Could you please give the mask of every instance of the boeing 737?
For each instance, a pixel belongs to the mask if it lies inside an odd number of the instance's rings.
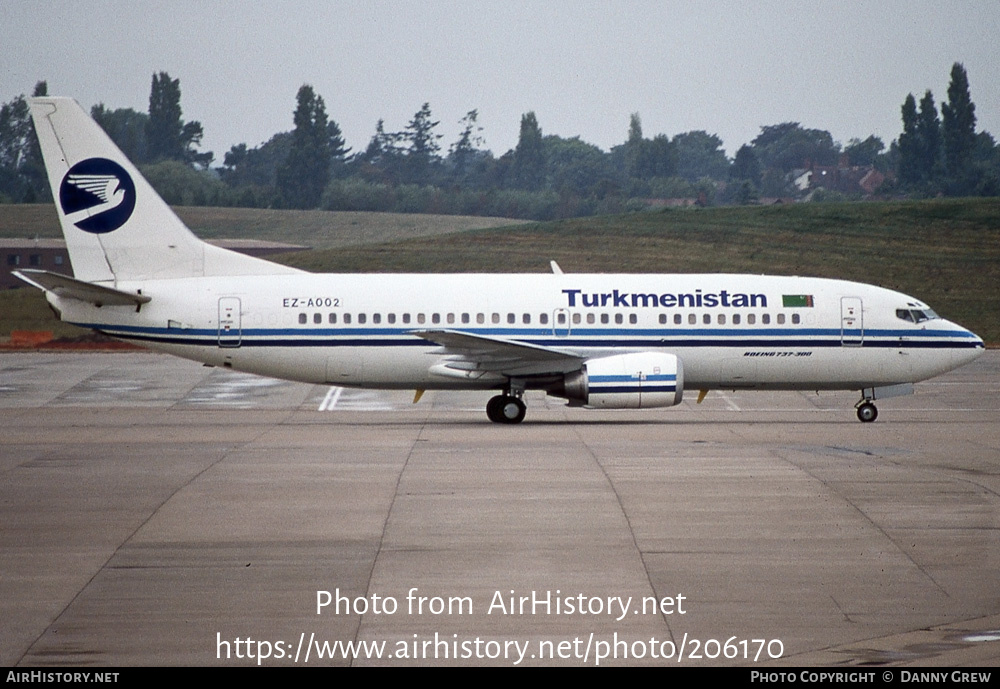
[[[34,98],[29,102],[74,274],[70,277],[40,270],[19,270],[19,277],[42,290],[60,319],[117,338],[214,366],[307,383],[368,388],[425,390],[469,389],[498,391],[486,404],[487,418],[498,423],[519,423],[525,416],[524,392],[532,388],[589,408],[649,408],[679,405],[685,390],[699,392],[699,403],[710,390],[858,390],[857,417],[865,423],[876,420],[875,400],[913,392],[913,384],[970,362],[983,353],[984,343],[975,334],[938,316],[919,299],[876,286],[831,279],[720,274],[564,274],[553,261],[551,274],[313,274],[209,245],[192,234],[100,128],[72,98]]]

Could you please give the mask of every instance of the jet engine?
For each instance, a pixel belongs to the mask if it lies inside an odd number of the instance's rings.
[[[635,409],[673,406],[681,403],[683,391],[683,369],[681,360],[670,354],[647,352],[638,352],[590,359],[584,362],[582,369],[564,376],[562,391],[556,394],[569,400],[570,405],[597,408]]]

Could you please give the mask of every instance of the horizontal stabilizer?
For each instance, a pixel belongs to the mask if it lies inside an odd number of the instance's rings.
[[[149,302],[151,297],[140,294],[127,292],[80,280],[60,274],[42,270],[26,269],[12,273],[20,279],[38,288],[55,294],[60,297],[72,298],[99,306],[107,305],[127,305],[138,306]]]

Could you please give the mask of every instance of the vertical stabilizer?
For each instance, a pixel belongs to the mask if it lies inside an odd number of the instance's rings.
[[[298,272],[293,269],[212,246],[201,241],[186,227],[100,127],[75,100],[68,98],[30,98],[29,103],[57,210],[75,275],[79,279],[91,282],[103,282],[216,275],[272,274]]]

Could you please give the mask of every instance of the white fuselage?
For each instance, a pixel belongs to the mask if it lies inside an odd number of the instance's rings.
[[[814,278],[708,274],[650,275],[624,274],[296,274],[275,276],[184,278],[119,283],[116,288],[152,297],[143,306],[94,306],[80,301],[49,296],[65,320],[193,360],[269,376],[312,383],[381,388],[439,389],[503,387],[508,378],[489,371],[476,377],[456,375],[437,365],[450,352],[413,332],[447,330],[539,346],[587,358],[632,352],[661,352],[675,355],[683,364],[685,389],[856,389],[920,381],[974,360],[983,350],[983,342],[972,333],[940,317],[916,322],[900,317],[898,311],[927,308],[920,301],[890,290],[853,282]],[[524,375],[525,387],[545,387],[529,373]]]

